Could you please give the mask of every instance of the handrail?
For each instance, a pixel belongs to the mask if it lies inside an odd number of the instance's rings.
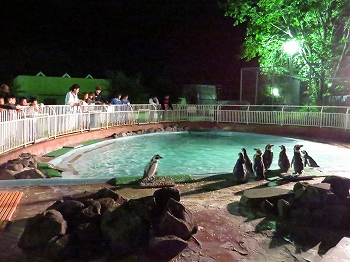
[[[268,125],[293,126],[306,126],[322,128],[331,128],[342,129],[346,131],[350,130],[350,107],[307,106],[307,107],[284,105],[223,105],[219,104],[209,105],[174,105],[174,111],[168,111],[160,110],[160,105],[140,104],[133,104],[126,107],[126,105],[105,106],[99,105],[90,106],[80,112],[74,114],[70,113],[69,106],[57,106],[55,105],[45,106],[47,109],[41,114],[26,115],[22,113],[18,113],[14,110],[6,112],[0,112],[0,155],[14,149],[31,144],[68,134],[117,126],[129,125],[145,123],[176,122],[183,121],[204,121],[222,123],[261,124]],[[140,116],[140,112],[148,112],[150,113]],[[187,110],[190,106],[191,110]]]

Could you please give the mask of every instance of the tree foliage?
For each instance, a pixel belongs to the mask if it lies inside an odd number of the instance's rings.
[[[117,73],[112,79],[110,88],[109,92],[111,96],[115,96],[121,93],[124,97],[124,95],[129,95],[129,98],[130,102],[135,104],[138,103],[144,104],[148,103],[148,94],[141,82],[142,78],[141,74],[137,74],[133,76],[127,76],[125,73],[121,72],[117,72]]]
[[[332,90],[332,79],[340,75],[342,65],[348,65],[347,61],[349,53],[350,13],[350,1],[338,0],[223,0],[219,4],[225,11],[226,15],[235,18],[235,25],[245,23],[247,28],[242,57],[248,60],[258,57],[261,68],[267,73],[273,71],[284,74],[290,56],[283,51],[283,43],[291,39],[297,40],[300,44],[300,52],[293,56],[294,74],[308,82],[308,93],[321,103],[323,95]]]

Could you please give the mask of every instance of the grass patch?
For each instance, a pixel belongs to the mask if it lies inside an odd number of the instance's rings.
[[[44,157],[57,157],[62,155],[74,149],[75,148],[63,148],[59,149],[55,151],[53,151],[44,155]]]
[[[114,184],[117,185],[135,184],[138,184],[138,182],[141,177],[139,176],[126,176],[122,177],[115,177],[115,179]]]
[[[62,177],[62,176],[61,172],[57,171],[59,170],[48,168],[39,168],[40,171],[49,177]]]
[[[103,141],[105,140],[99,139],[93,139],[95,140],[91,140],[80,143],[84,146],[86,146],[96,143]]]
[[[154,177],[158,180],[159,179],[163,179],[170,178],[176,183],[192,182],[196,180],[190,175],[188,174],[174,174],[176,175],[158,176]],[[115,185],[120,185],[135,184],[139,184],[139,180],[143,177],[141,176],[126,176],[124,177],[115,177],[114,181],[112,183]]]

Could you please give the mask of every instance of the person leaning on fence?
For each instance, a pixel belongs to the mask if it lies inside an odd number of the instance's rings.
[[[173,110],[173,108],[172,104],[170,100],[170,96],[169,95],[165,95],[163,99],[161,104],[162,108],[162,110]]]
[[[95,89],[95,103],[98,104],[108,104],[108,101],[103,97],[102,92],[102,88],[99,86],[98,85]]]
[[[119,93],[118,95],[111,99],[111,104],[114,105],[118,105],[122,104],[122,99],[121,101],[122,94]]]
[[[154,105],[159,105],[160,104],[158,99],[157,96],[152,96],[154,97],[149,98],[149,104]]]
[[[80,106],[81,106],[81,102],[78,96],[79,90],[80,90],[80,86],[78,84],[74,84],[70,87],[70,91],[66,94],[65,100],[65,104],[71,106],[70,111],[70,113],[76,113],[81,111]]]

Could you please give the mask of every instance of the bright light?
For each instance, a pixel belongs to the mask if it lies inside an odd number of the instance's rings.
[[[271,92],[271,94],[275,97],[279,97],[279,89],[277,88],[273,88]]]
[[[298,52],[299,52],[300,48],[299,42],[297,40],[293,39],[293,40],[288,41],[283,44],[283,48],[285,52],[289,54],[291,56],[292,56]]]

